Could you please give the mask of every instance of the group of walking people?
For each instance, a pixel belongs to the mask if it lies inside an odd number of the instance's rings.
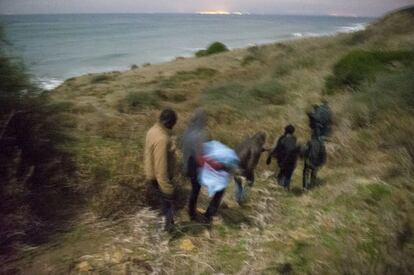
[[[319,105],[314,105],[312,110],[308,114],[311,137],[306,145],[298,145],[295,133],[294,125],[287,125],[284,132],[270,148],[265,147],[266,134],[260,131],[254,135],[243,140],[234,150],[216,141],[211,141],[206,130],[207,115],[201,108],[195,111],[182,137],[183,169],[184,174],[191,183],[191,192],[188,202],[188,213],[191,220],[209,224],[219,207],[231,175],[234,175],[235,189],[235,199],[240,204],[246,200],[255,180],[254,171],[263,152],[269,153],[265,164],[270,165],[273,158],[277,160],[279,171],[276,177],[278,184],[289,190],[291,180],[297,161],[301,156],[304,160],[303,181],[303,189],[308,190],[316,184],[317,172],[326,161],[326,152],[324,142],[331,130],[331,111],[326,101]],[[148,186],[155,190],[161,206],[161,211],[165,218],[165,230],[169,231],[174,230],[174,209],[175,185],[173,181],[174,174],[176,147],[172,135],[172,130],[177,121],[177,115],[175,111],[169,108],[162,111],[158,121],[147,133],[145,141],[144,158],[145,173]],[[210,203],[205,213],[198,213],[197,204],[201,186],[207,186],[211,198]]]

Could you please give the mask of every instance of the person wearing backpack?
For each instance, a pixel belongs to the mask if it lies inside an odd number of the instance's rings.
[[[316,185],[317,173],[322,166],[326,163],[326,151],[323,139],[316,130],[312,135],[311,139],[306,145],[304,149],[304,159],[303,182],[303,187],[304,191],[308,190],[312,187]]]

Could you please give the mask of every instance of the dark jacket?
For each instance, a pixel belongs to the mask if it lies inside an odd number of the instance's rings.
[[[305,165],[315,168],[319,167],[325,164],[326,162],[326,149],[323,141],[321,138],[313,137],[307,144],[305,148],[304,157],[305,161]]]
[[[270,155],[275,158],[277,159],[279,167],[283,167],[290,166],[295,164],[298,157],[299,150],[297,145],[296,142],[296,138],[294,135],[290,134],[283,134],[278,140],[273,150],[271,150]]]

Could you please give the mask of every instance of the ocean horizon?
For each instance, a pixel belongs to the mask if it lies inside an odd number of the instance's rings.
[[[376,18],[366,17],[283,15],[235,14],[226,15],[147,13],[124,13],[120,14],[47,14],[25,15],[0,15],[0,24],[2,24],[13,55],[20,57],[35,81],[44,89],[52,89],[62,83],[65,79],[91,73],[128,70],[134,64],[139,66],[146,63],[156,64],[170,61],[178,57],[191,57],[197,51],[206,47],[214,41],[220,41],[232,49],[272,43],[305,37],[311,37],[331,35],[342,32],[353,32],[363,29]]]

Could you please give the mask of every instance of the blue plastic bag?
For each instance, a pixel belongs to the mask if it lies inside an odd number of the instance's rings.
[[[204,163],[203,167],[200,168],[198,174],[198,178],[201,185],[206,187],[208,191],[209,197],[213,196],[216,192],[220,191],[226,188],[229,182],[230,175],[227,171],[221,170],[216,170],[209,165],[208,163]],[[236,153],[232,149],[221,143],[216,141],[211,141],[203,144],[203,152],[205,157],[213,160],[223,165],[229,170],[235,167],[239,164],[239,159]]]
[[[227,146],[217,141],[211,141],[203,144],[203,152],[205,156],[216,161],[225,166],[228,168],[232,168],[237,167],[239,163],[239,159],[237,155],[234,150],[233,150]]]

